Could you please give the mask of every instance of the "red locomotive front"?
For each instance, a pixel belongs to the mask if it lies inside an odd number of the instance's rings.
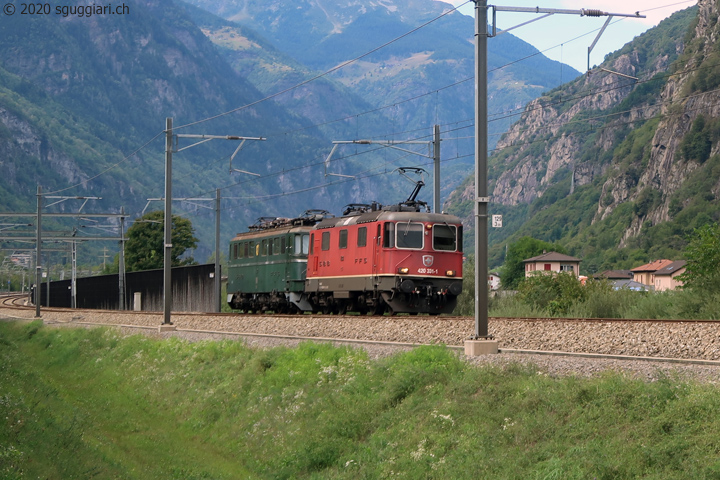
[[[375,204],[357,209],[342,217],[323,220],[312,231],[305,292],[312,304],[325,313],[344,312],[350,310],[377,314],[388,313],[430,314],[451,313],[462,290],[462,225],[459,218],[451,215],[419,212],[417,208],[396,205],[384,208]]]

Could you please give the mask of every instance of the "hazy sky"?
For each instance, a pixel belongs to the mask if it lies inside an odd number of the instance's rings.
[[[505,0],[487,2],[500,6],[557,8],[578,10],[583,9],[596,9],[611,13],[620,13],[631,14],[637,11],[648,18],[641,19],[614,17],[590,55],[590,66],[600,64],[603,60],[605,55],[617,50],[635,37],[658,23],[676,11],[687,8],[697,3],[697,0],[581,0]],[[592,43],[607,17],[583,17],[572,15],[556,14],[511,31],[514,35],[533,45],[544,53],[547,57],[569,64],[581,72],[586,72],[588,59],[587,49]],[[543,15],[505,12],[497,12],[498,28],[508,28]],[[463,13],[474,17],[474,1],[460,8]],[[466,3],[466,0],[441,0],[456,6]]]

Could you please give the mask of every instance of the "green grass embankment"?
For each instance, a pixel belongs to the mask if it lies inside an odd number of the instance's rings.
[[[425,347],[373,362],[363,351],[309,343],[293,348],[253,349],[232,341],[190,343],[176,339],[156,340],[141,336],[124,337],[110,329],[54,329],[41,324],[0,322],[0,478],[244,479],[265,478],[420,478],[455,479],[720,478],[720,393],[716,386],[691,384],[668,378],[650,384],[609,373],[596,378],[551,378],[530,367],[471,367],[441,347]]]

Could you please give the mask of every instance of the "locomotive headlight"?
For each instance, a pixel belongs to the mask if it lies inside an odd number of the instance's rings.
[[[409,273],[409,268],[405,267],[401,268],[399,268],[398,271],[399,274],[405,274]]]
[[[454,270],[447,270],[446,272],[446,276],[450,277],[454,277],[456,273]]]

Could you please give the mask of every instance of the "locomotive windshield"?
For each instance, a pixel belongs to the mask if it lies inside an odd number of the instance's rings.
[[[433,249],[439,251],[458,251],[457,232],[457,226],[437,224],[433,226]]]
[[[412,223],[408,222],[406,223],[398,223],[396,227],[396,244],[398,248],[411,249],[423,249],[423,239],[424,225],[421,223]]]

